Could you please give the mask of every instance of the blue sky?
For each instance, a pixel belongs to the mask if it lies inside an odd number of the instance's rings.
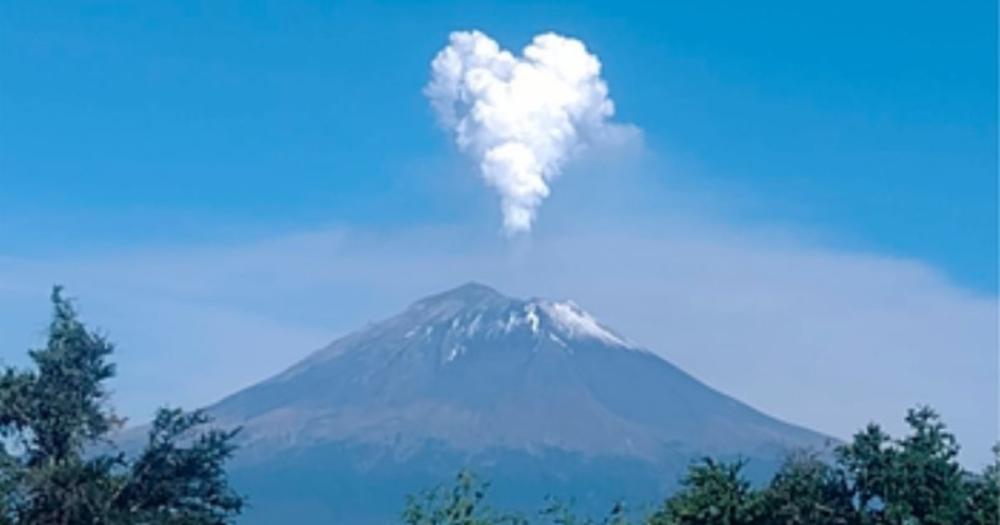
[[[45,284],[57,280],[72,285],[98,323],[123,339],[123,368],[139,377],[120,386],[127,412],[139,414],[180,390],[182,403],[203,403],[279,368],[326,339],[462,276],[494,278],[513,292],[583,296],[603,314],[656,344],[656,319],[622,315],[620,296],[609,295],[592,274],[558,284],[527,275],[526,262],[497,267],[474,262],[538,254],[600,222],[600,235],[691,248],[662,256],[677,262],[718,253],[701,246],[748,243],[747,261],[775,261],[744,277],[765,280],[793,258],[810,271],[774,286],[786,292],[786,317],[817,290],[803,283],[850,276],[880,289],[896,334],[917,322],[953,322],[948,330],[970,332],[971,363],[995,363],[997,266],[997,14],[994,2],[577,2],[512,2],[334,3],[288,0],[280,2],[3,2],[0,13],[0,252],[0,311],[12,313],[0,326],[17,344],[0,350],[0,358],[12,360],[37,339],[37,326],[21,331],[14,323],[44,321]],[[431,59],[454,29],[482,29],[509,49],[520,50],[536,33],[551,30],[581,39],[601,59],[619,120],[642,129],[642,150],[567,171],[541,209],[535,238],[507,241],[500,235],[496,201],[438,126],[423,94]],[[315,269],[320,259],[273,260],[265,248],[291,246],[337,258],[314,232],[346,231],[364,238],[347,244],[357,273],[381,256],[406,260],[393,245],[423,251],[418,232],[462,231],[465,243],[438,243],[438,267],[420,259],[433,275],[392,293],[362,293]],[[242,373],[182,380],[142,375],[146,361],[171,371],[164,356],[233,358],[199,336],[213,332],[211,343],[226,346],[249,323],[275,329],[240,341],[253,356]],[[721,388],[793,420],[808,419],[809,406],[782,406],[780,391],[720,369],[719,360],[667,349],[672,358]],[[138,299],[128,291],[146,291],[165,327],[145,355],[129,355],[126,346],[143,342],[127,312]],[[761,302],[741,308],[716,306],[710,320],[753,324]],[[234,277],[201,270],[244,253],[257,258]],[[871,411],[880,420],[917,401],[900,394],[895,403]],[[292,350],[275,357],[254,344],[284,340]],[[859,424],[846,416],[824,430],[842,435]],[[903,345],[883,328],[870,327],[872,340]],[[844,295],[843,302],[873,300],[856,282],[857,296]],[[802,340],[771,342],[791,355]],[[920,361],[913,369],[933,373],[932,361]],[[716,350],[733,349],[732,341],[717,341]],[[832,306],[817,302],[816,319]],[[996,396],[987,386],[973,394]]]
[[[691,182],[726,194],[735,220],[784,220],[817,227],[841,242],[930,261],[965,285],[988,291],[997,287],[996,170],[996,14],[993,2],[933,3],[890,2],[774,3],[766,7],[714,2],[620,2],[586,5],[434,2],[417,9],[407,4],[288,2],[88,3],[86,7],[32,2],[4,3],[2,78],[0,241],[18,251],[49,251],[68,246],[221,237],[333,222],[390,225],[463,220],[472,212],[450,199],[438,200],[412,170],[450,153],[451,145],[435,126],[421,92],[430,59],[452,29],[478,27],[517,50],[537,32],[553,29],[583,39],[602,60],[621,120],[641,126],[653,151],[670,152],[697,171]]]

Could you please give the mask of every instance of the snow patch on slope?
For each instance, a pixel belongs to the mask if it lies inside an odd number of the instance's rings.
[[[534,304],[529,304],[526,308],[526,319],[531,327],[532,333],[538,334],[539,328],[540,320],[536,312],[536,308]]]
[[[506,321],[502,322],[498,322],[504,333],[509,333],[520,326],[525,325],[529,327],[531,332],[537,335],[539,332],[541,320],[537,312],[538,305],[529,302],[517,310],[508,312]]]
[[[620,337],[600,325],[595,318],[570,301],[556,302],[543,301],[538,304],[559,328],[572,338],[589,337],[597,339],[609,344],[626,347],[633,346]]]

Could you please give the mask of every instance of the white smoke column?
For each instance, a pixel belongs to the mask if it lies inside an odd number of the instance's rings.
[[[450,34],[450,44],[439,52],[432,62],[432,78],[424,91],[443,124],[454,133],[457,147],[478,161],[482,178],[500,193],[505,232],[509,234],[529,231],[539,206],[550,193],[549,182],[558,176],[569,157],[586,144],[607,135],[613,129],[607,121],[615,112],[606,84],[600,76],[601,64],[595,56],[589,53],[581,41],[551,33],[537,35],[519,58],[501,49],[493,39],[478,31],[461,31]]]

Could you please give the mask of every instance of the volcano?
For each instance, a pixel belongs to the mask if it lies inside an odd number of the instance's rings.
[[[292,520],[297,523],[383,523],[396,520],[407,495],[448,480],[465,467],[492,481],[496,498],[515,508],[540,507],[545,496],[574,497],[580,506],[599,510],[620,498],[635,503],[654,503],[672,490],[690,462],[703,456],[748,459],[750,476],[766,477],[792,449],[825,449],[831,441],[825,436],[772,418],[705,385],[651,351],[628,340],[570,301],[510,298],[489,287],[472,283],[418,301],[396,316],[344,336],[272,378],[236,393],[207,409],[221,425],[241,425],[240,448],[231,470],[235,486],[251,498],[246,523],[269,523]]]

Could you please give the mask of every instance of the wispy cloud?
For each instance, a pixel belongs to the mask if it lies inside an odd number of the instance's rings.
[[[665,228],[547,230],[513,245],[477,230],[445,228],[381,234],[333,229],[226,246],[146,249],[61,261],[0,260],[0,330],[21,345],[7,346],[1,355],[13,357],[38,339],[44,320],[46,287],[53,282],[65,282],[81,298],[84,314],[119,342],[123,376],[116,389],[129,415],[146,415],[156,403],[204,404],[285,367],[338,334],[391,314],[415,298],[476,278],[512,294],[574,299],[605,322],[716,387],[779,417],[842,437],[873,419],[899,432],[904,409],[925,402],[941,410],[964,442],[966,461],[983,463],[997,429],[997,299],[957,288],[933,269],[914,261],[818,247],[786,233],[780,235],[723,227],[690,220]]]

